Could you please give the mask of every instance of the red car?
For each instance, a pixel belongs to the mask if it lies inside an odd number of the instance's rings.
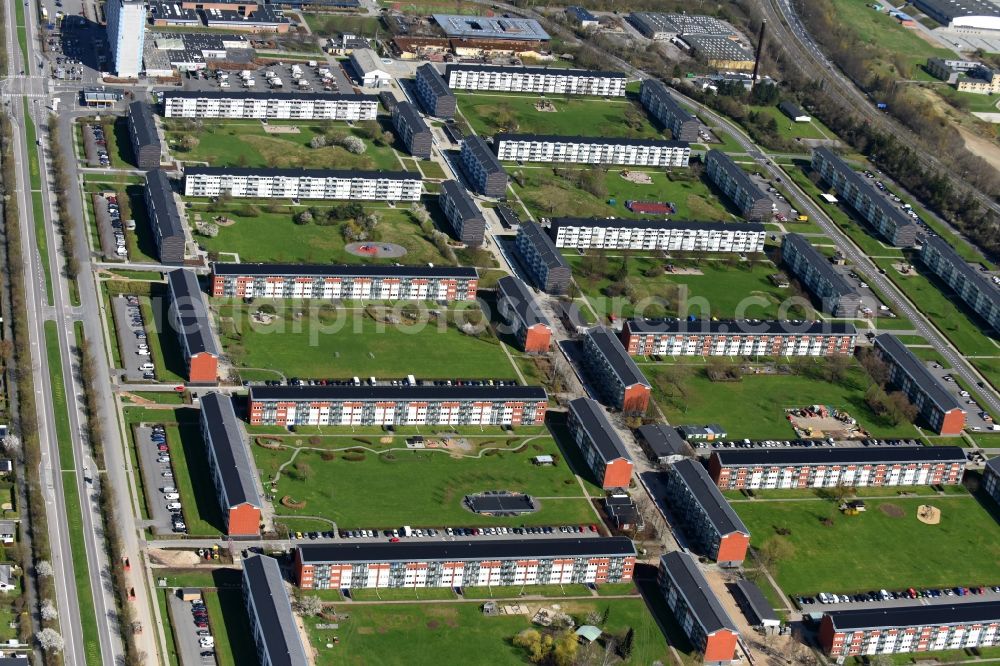
[[[182,392],[187,388],[183,385],[179,385],[174,387],[174,391],[178,392]]]
[[[400,542],[399,541],[401,540],[397,537],[393,537],[388,540],[392,543]]]

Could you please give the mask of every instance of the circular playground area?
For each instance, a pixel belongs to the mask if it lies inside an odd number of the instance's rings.
[[[371,258],[398,258],[404,256],[407,252],[406,248],[400,245],[394,243],[372,242],[355,242],[345,246],[346,251],[355,256]]]

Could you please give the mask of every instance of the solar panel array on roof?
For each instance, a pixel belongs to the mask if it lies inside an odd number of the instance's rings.
[[[723,466],[759,466],[879,464],[934,463],[964,462],[966,458],[962,448],[954,446],[918,446],[856,447],[790,447],[747,449],[718,449],[713,452]]]
[[[366,386],[250,386],[250,399],[264,401],[322,401],[345,400],[376,401],[416,400],[420,399],[435,400],[545,401],[547,397],[545,390],[539,386],[438,386],[427,384],[415,386],[394,386],[388,385]]]
[[[1000,600],[959,604],[923,605],[917,604],[905,606],[868,608],[864,609],[831,611],[826,612],[836,630],[845,631],[930,626],[940,627],[952,625],[986,624],[1000,622]]]
[[[201,420],[203,428],[208,434],[206,443],[211,449],[218,468],[218,473],[224,488],[224,493],[229,503],[225,510],[242,504],[248,504],[260,508],[263,504],[255,482],[257,469],[250,457],[240,424],[233,407],[231,398],[227,395],[213,392],[201,396]]]
[[[749,530],[723,496],[717,486],[701,463],[688,459],[684,459],[673,464],[668,474],[675,474],[678,479],[682,481],[696,500],[707,518],[717,532],[723,536],[734,533],[750,535]]]
[[[320,544],[304,544],[297,547],[302,563],[315,564],[339,562],[424,562],[428,561],[509,560],[562,557],[635,557],[636,551],[633,542],[626,537],[595,537],[591,538],[555,538],[511,540],[419,541],[412,540],[395,543],[381,542],[355,542]]]
[[[845,277],[838,272],[831,266],[830,261],[803,236],[796,233],[789,233],[784,236],[784,242],[795,248],[797,252],[807,260],[808,264],[818,272],[829,284],[833,291],[839,295],[854,294],[858,291],[849,283]]]
[[[290,169],[263,167],[229,167],[191,166],[185,168],[185,176],[218,176],[241,177],[312,178],[321,179],[326,178],[420,180],[419,175],[405,171],[368,171],[360,170]]]
[[[513,276],[506,276],[498,281],[497,286],[500,296],[504,299],[526,328],[536,325],[543,325],[551,327],[546,317],[537,302],[522,281]]]
[[[733,621],[722,606],[695,562],[693,557],[680,551],[674,551],[661,556],[661,566],[669,575],[686,604],[693,618],[702,628],[709,635],[721,630],[739,633]]]
[[[243,560],[243,573],[244,591],[256,616],[256,630],[251,632],[258,645],[258,649],[264,649],[269,666],[300,666],[309,663],[295,620],[290,601],[277,560],[271,557],[255,555]]]
[[[366,277],[412,277],[474,279],[478,276],[474,267],[452,266],[404,266],[369,264],[355,265],[329,264],[314,265],[304,264],[226,263],[212,263],[213,274],[223,276],[266,276],[286,277],[309,276],[316,277],[339,276]]]
[[[171,295],[170,309],[179,328],[176,332],[185,339],[185,346],[190,355],[206,353],[219,357],[219,350],[212,333],[208,309],[196,275],[192,270],[178,269],[168,272],[167,279]]]

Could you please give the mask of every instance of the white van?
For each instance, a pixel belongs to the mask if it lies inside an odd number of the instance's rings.
[[[153,371],[155,367],[153,363],[149,362],[144,362],[146,363],[141,364],[139,368],[140,370],[145,371]]]

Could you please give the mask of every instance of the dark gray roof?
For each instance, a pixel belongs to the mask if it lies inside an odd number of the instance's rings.
[[[427,63],[417,68],[416,72],[417,76],[423,79],[433,91],[436,96],[445,96],[452,95],[452,92],[436,67],[432,63]]]
[[[639,384],[650,387],[651,385],[625,349],[620,341],[610,328],[603,326],[595,326],[587,331],[586,335],[594,343],[601,354],[605,357],[615,373],[625,387]]]
[[[950,19],[967,16],[1000,16],[1000,7],[987,0],[916,0],[915,4],[921,11],[937,13],[942,17]]]
[[[455,180],[442,181],[440,188],[440,194],[448,198],[454,205],[462,221],[479,218],[483,218],[482,214],[475,204],[465,187]]]
[[[332,170],[320,169],[285,169],[262,167],[258,168],[250,167],[227,167],[191,166],[185,168],[185,175],[232,176],[242,177],[246,176],[302,178],[302,177],[321,178],[380,179],[405,180],[420,180],[420,176],[417,172],[395,171]]]
[[[831,611],[826,613],[836,630],[847,631],[868,629],[922,626],[944,626],[948,625],[990,623],[1000,621],[1000,601],[986,601],[947,605],[913,605],[893,607],[882,607],[854,610]]]
[[[254,632],[259,642],[263,644],[268,656],[268,663],[272,666],[300,666],[309,662],[296,625],[290,601],[277,560],[267,556],[255,555],[243,560],[244,587],[256,613],[259,632]]]
[[[585,8],[578,6],[567,7],[566,12],[572,15],[580,21],[597,21],[597,17]]]
[[[490,147],[483,138],[477,135],[473,135],[466,137],[463,141],[463,150],[467,149],[478,163],[479,162],[487,173],[506,173],[503,167]]]
[[[170,181],[163,169],[154,169],[147,172],[146,177],[146,192],[152,202],[155,213],[155,223],[159,228],[159,237],[182,236],[184,232],[182,221],[174,199]]]
[[[766,230],[762,224],[741,222],[735,223],[674,220],[665,219],[661,220],[644,219],[634,220],[618,218],[583,218],[562,217],[552,219],[549,229],[549,234],[554,238],[560,227],[573,226],[608,228],[617,228],[621,227],[647,229],[687,229],[698,230],[762,233]]]
[[[830,335],[856,335],[857,331],[855,325],[848,323],[824,321],[762,320],[713,320],[701,319],[694,321],[676,318],[651,319],[633,318],[625,322],[631,332],[642,333],[671,334],[696,334],[785,335],[792,336],[825,334]]]
[[[218,465],[219,473],[230,508],[243,504],[248,504],[258,508],[263,506],[255,481],[257,470],[250,457],[240,424],[233,407],[231,398],[227,395],[213,392],[203,395],[201,399],[201,420],[209,436],[206,444],[211,448]]]
[[[1000,302],[1000,290],[994,285],[990,276],[974,268],[946,241],[941,236],[928,234],[922,240],[922,244],[926,245],[938,252],[944,260],[953,265],[956,271],[960,273],[965,280],[976,286],[981,293],[995,303]]]
[[[134,134],[138,140],[139,145],[159,145],[160,143],[153,114],[149,104],[142,101],[135,101],[128,105],[128,116]]]
[[[212,333],[207,306],[196,275],[193,271],[185,269],[175,269],[166,275],[171,294],[171,310],[175,312],[179,321],[181,330],[176,332],[186,340],[186,345],[190,354],[207,353],[218,356],[219,351]]]
[[[286,93],[238,91],[227,92],[221,91],[189,91],[168,90],[158,93],[163,100],[174,98],[199,99],[205,98],[210,99],[238,99],[285,100],[336,101],[368,101],[378,103],[379,98],[375,95],[327,93],[290,92]]]
[[[657,139],[645,139],[618,137],[593,137],[570,135],[551,135],[529,134],[499,133],[494,136],[494,145],[498,146],[501,141],[526,142],[541,142],[582,144],[646,146],[657,146],[671,148],[684,148],[689,147],[689,143],[684,141]]]
[[[611,424],[601,406],[595,401],[589,398],[577,398],[569,403],[569,409],[589,436],[605,463],[620,459],[631,461],[631,457],[617,432]]]
[[[729,177],[737,182],[740,187],[750,193],[753,198],[758,199],[768,198],[767,193],[751,178],[750,174],[745,171],[737,164],[733,160],[728,154],[716,149],[711,149],[706,155],[706,162],[711,161],[716,162],[719,166]]]
[[[1000,478],[1000,457],[996,457],[987,461],[984,468]]]
[[[518,235],[522,235],[528,238],[539,256],[548,268],[569,267],[568,263],[558,250],[551,239],[545,232],[541,226],[535,222],[531,221],[524,221],[519,226]]]
[[[639,427],[636,432],[645,442],[654,455],[659,458],[677,455],[685,455],[692,450],[673,427],[660,424],[651,424]]]
[[[625,79],[626,75],[620,72],[545,67],[535,66],[501,66],[474,64],[449,64],[446,68],[446,77],[454,71],[469,71],[504,72],[526,74],[596,78],[612,77]]]
[[[807,116],[807,114],[796,104],[790,101],[782,101],[778,106],[781,111],[792,117]]]
[[[649,78],[642,81],[642,88],[643,92],[647,91],[663,105],[669,107],[670,112],[678,122],[683,122],[690,120],[696,120],[696,117],[678,102],[670,93],[668,88],[665,83],[658,79]]]
[[[779,617],[775,612],[771,604],[757,585],[751,581],[747,580],[739,580],[736,584],[754,614],[759,621],[779,621]]]
[[[474,279],[478,276],[474,267],[434,266],[356,265],[322,264],[318,265],[247,263],[212,263],[212,270],[215,275],[226,276],[272,276],[295,277],[305,276],[314,277],[389,277],[393,278],[408,277]]]
[[[513,276],[506,276],[497,281],[497,287],[501,297],[505,298],[522,323],[527,327],[541,324],[551,328],[550,324],[533,295],[521,280]]]
[[[407,126],[410,127],[412,132],[428,132],[429,130],[421,115],[413,104],[404,100],[396,104],[393,112],[394,116],[398,115]]]
[[[717,485],[711,478],[702,463],[688,459],[684,459],[673,464],[671,473],[675,472],[689,489],[715,529],[722,536],[738,533],[750,536],[749,530],[722,495]]]
[[[696,563],[693,557],[680,551],[674,551],[661,556],[661,564],[666,569],[688,607],[692,616],[708,636],[721,630],[728,630],[738,635],[738,631],[733,621],[723,608]]]
[[[807,261],[830,285],[832,290],[839,295],[857,294],[857,290],[847,281],[845,277],[834,269],[828,259],[803,236],[796,233],[789,233],[784,236],[784,242],[788,243],[798,251]]]
[[[302,561],[306,564],[332,562],[393,562],[464,561],[486,559],[504,560],[534,558],[603,556],[620,557],[635,556],[636,550],[631,540],[625,537],[595,537],[591,538],[544,539],[437,541],[421,542],[417,541],[357,543],[303,544],[297,548]]]
[[[326,400],[358,400],[363,401],[390,400],[472,400],[545,401],[547,397],[545,390],[539,386],[437,386],[433,385],[403,386],[380,385],[376,386],[251,386],[250,391],[251,400],[277,401]]]
[[[888,464],[965,462],[966,459],[962,448],[955,446],[896,446],[894,447],[796,447],[761,449],[719,449],[712,452],[723,466],[780,466],[791,465],[872,464],[883,463]]]
[[[895,335],[885,333],[875,337],[874,344],[888,354],[893,360],[917,385],[922,392],[936,405],[945,412],[957,409],[964,411],[956,396],[945,389],[941,381],[929,371],[923,361],[916,357]]]

